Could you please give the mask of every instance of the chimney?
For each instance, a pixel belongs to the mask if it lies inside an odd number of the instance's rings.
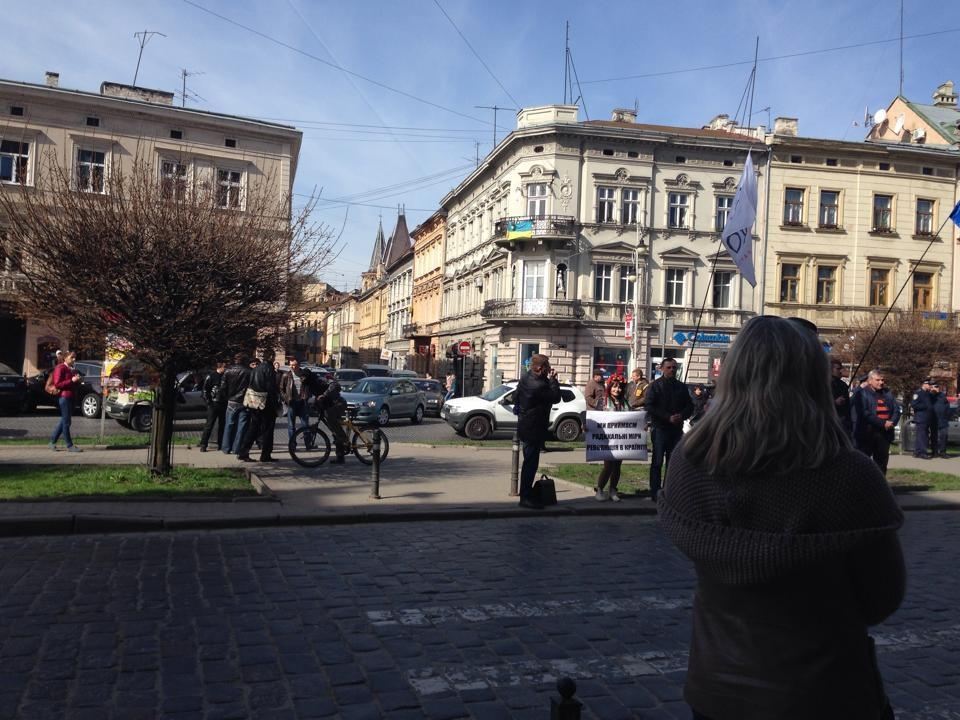
[[[632,123],[636,123],[637,113],[634,109],[626,109],[622,108],[612,110],[611,116],[611,120],[617,122]]]
[[[957,95],[954,91],[954,82],[948,81],[938,87],[933,96],[934,105],[940,107],[956,107],[957,103]]]
[[[773,131],[775,135],[796,137],[798,134],[798,121],[796,118],[778,117],[774,119],[774,126]]]
[[[733,132],[737,122],[731,120],[727,114],[719,114],[714,117],[703,129],[717,130],[721,130]]]
[[[50,71],[45,71],[45,83],[47,87],[55,88],[59,88],[59,73]]]
[[[102,82],[100,89],[100,94],[105,97],[114,97],[162,105],[172,106],[174,97],[172,92],[163,91],[116,83]]]

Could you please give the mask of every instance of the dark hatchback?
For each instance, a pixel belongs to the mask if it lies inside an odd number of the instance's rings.
[[[18,412],[23,408],[27,390],[25,378],[5,364],[0,363],[0,408],[7,412]]]
[[[82,376],[78,390],[74,397],[74,408],[87,418],[97,418],[100,414],[102,399],[102,387],[101,383],[102,363],[78,361],[73,368]],[[27,391],[23,406],[24,412],[32,412],[38,407],[58,407],[58,396],[47,394],[44,388],[48,377],[51,370],[46,370],[31,377],[27,381]]]

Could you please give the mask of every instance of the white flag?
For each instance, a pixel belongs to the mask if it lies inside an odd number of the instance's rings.
[[[732,208],[722,232],[723,243],[745,279],[755,288],[756,284],[753,261],[753,241],[752,230],[756,217],[758,192],[755,172],[749,150],[740,183],[734,198]]]

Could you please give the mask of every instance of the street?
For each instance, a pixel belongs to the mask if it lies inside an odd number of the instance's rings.
[[[661,534],[654,519],[636,517],[534,518],[461,522],[394,523],[257,530],[19,538],[0,541],[0,718],[318,718],[547,718],[557,677],[574,677],[587,718],[689,718],[681,693],[689,631],[692,570]],[[908,597],[898,614],[874,631],[888,691],[900,720],[960,719],[960,579],[957,574],[959,515],[949,512],[911,512],[903,532],[909,575]]]

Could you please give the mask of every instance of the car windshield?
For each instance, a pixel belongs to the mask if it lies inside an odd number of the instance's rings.
[[[440,392],[439,383],[436,381],[414,381],[414,383],[418,389],[428,392]]]
[[[18,373],[14,371],[11,367],[3,363],[0,363],[0,374],[11,375],[18,375]]]
[[[365,380],[357,383],[351,391],[357,393],[376,394],[388,394],[393,384],[383,381],[369,380]]]
[[[489,391],[481,396],[485,401],[495,401],[514,389],[514,388],[508,385],[502,385]]]

